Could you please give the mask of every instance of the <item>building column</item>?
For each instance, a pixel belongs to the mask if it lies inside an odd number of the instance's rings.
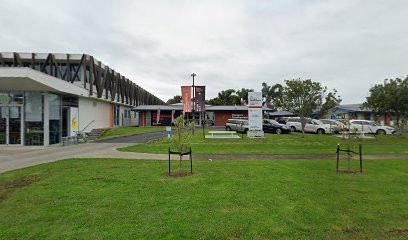
[[[43,95],[43,103],[44,101],[43,108],[43,115],[44,113],[43,121],[44,137],[43,135],[44,142],[44,146],[48,146],[49,144],[49,96],[48,92],[44,92]]]

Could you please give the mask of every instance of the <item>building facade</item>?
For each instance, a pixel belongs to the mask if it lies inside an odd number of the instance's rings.
[[[207,105],[204,113],[195,112],[193,118],[193,113],[183,113],[183,107],[181,103],[180,104],[162,105],[149,105],[137,106],[132,110],[139,114],[140,118],[140,126],[154,126],[158,125],[165,126],[169,126],[172,124],[172,120],[183,114],[188,121],[194,120],[197,126],[201,125],[203,119],[208,124],[219,127],[225,127],[225,124],[228,119],[248,119],[248,106],[213,106]],[[263,112],[265,116],[268,116],[268,113],[273,111],[267,107],[263,107]],[[158,122],[157,120],[157,116],[160,111],[160,117]]]
[[[24,53],[8,52],[0,54],[0,144],[17,145],[47,145],[59,143],[64,136],[74,136],[80,132],[89,132],[96,128],[105,128],[137,125],[139,121],[137,113],[130,111],[137,106],[147,104],[164,104],[161,100],[141,87],[89,55],[85,54]]]

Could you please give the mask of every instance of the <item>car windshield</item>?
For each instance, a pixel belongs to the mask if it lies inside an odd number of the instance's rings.
[[[280,125],[277,121],[272,119],[268,119],[267,121],[273,125]]]
[[[312,122],[316,123],[316,124],[320,125],[324,124],[322,121],[313,119]]]
[[[370,122],[371,125],[374,126],[380,126],[374,122]]]

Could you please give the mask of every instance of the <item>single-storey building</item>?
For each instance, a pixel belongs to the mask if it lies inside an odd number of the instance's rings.
[[[87,54],[24,53],[10,52],[0,52],[0,144],[33,145],[47,145],[59,143],[64,136],[74,136],[79,132],[89,132],[97,128],[106,128],[137,125],[139,121],[138,116],[130,110],[136,106],[144,104],[164,104],[161,100],[119,73]]]
[[[368,108],[363,107],[363,104],[348,104],[346,105],[341,105],[331,108],[328,114],[326,114],[325,118],[340,119],[352,119],[367,120],[374,121],[380,124],[385,125],[392,125],[396,124],[396,119],[394,115],[389,113],[390,114],[380,114],[375,112]]]
[[[148,105],[138,106],[133,109],[133,111],[138,112],[140,117],[140,126],[153,126],[157,125],[168,126],[172,124],[172,120],[183,114],[183,106],[181,102],[177,104],[165,105]],[[248,118],[248,106],[224,106],[216,106],[206,105],[206,111],[203,113],[195,112],[193,118],[193,113],[185,114],[186,119],[190,121],[194,119],[197,125],[201,125],[203,120],[205,120],[212,125],[224,127],[227,120],[232,118],[237,119]],[[263,110],[264,114],[267,118],[269,112],[273,112],[272,109],[268,108],[264,105]],[[278,115],[281,116],[287,116],[288,112],[281,112],[285,115]],[[157,115],[160,114],[159,122],[157,120]],[[279,117],[276,114],[275,117]]]

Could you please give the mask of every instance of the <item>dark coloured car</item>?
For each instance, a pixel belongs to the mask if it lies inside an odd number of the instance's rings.
[[[288,118],[289,117],[281,117],[274,119],[280,124],[285,124],[286,125]]]
[[[285,125],[280,124],[276,121],[271,119],[264,119],[263,122],[263,131],[269,133],[283,134],[287,134],[291,132]]]

